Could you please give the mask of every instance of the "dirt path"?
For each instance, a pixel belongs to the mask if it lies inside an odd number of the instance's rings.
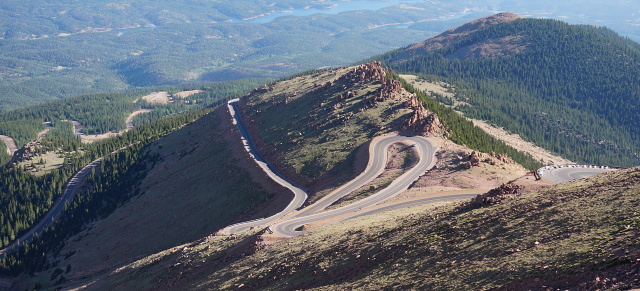
[[[142,109],[131,113],[131,114],[127,119],[126,124],[127,130],[130,130],[134,128],[133,122],[133,118],[138,115],[144,113],[152,112],[154,110],[152,109]]]
[[[7,154],[13,156],[16,150],[17,152],[17,147],[14,140],[10,137],[4,135],[0,135],[0,139],[2,139],[6,145],[7,147]]]
[[[47,135],[50,130],[54,128],[51,124],[51,122],[45,122],[43,123],[46,127],[46,129],[42,131],[38,134],[38,139],[42,139],[47,136]]]
[[[508,145],[520,151],[531,154],[534,158],[539,160],[542,159],[545,164],[572,164],[574,163],[559,156],[555,155],[547,150],[532,143],[524,140],[517,134],[512,134],[503,129],[491,125],[484,121],[465,117],[490,135],[504,142]],[[449,88],[445,88],[445,83],[435,83],[419,80],[415,75],[402,75],[400,76],[417,89],[425,91],[431,91],[453,99],[455,105],[465,103],[455,98],[454,95],[455,89]]]
[[[126,124],[127,128],[125,130],[117,132],[111,132],[102,134],[92,135],[86,135],[82,133],[83,126],[77,121],[63,120],[61,121],[67,122],[71,122],[74,127],[74,134],[80,137],[83,143],[92,143],[92,142],[117,136],[125,132],[134,128],[133,123],[133,118],[137,115],[144,113],[147,113],[153,111],[153,109],[142,109],[133,112],[127,117]]]

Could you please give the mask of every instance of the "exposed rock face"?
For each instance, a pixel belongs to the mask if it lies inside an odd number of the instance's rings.
[[[499,163],[508,164],[516,164],[507,154],[502,155],[500,154],[496,155],[493,151],[489,154],[485,154],[478,152],[474,151],[466,157],[466,160],[462,160],[461,164],[467,169],[469,169],[475,166],[479,166],[481,162],[483,162],[492,165],[501,164]]]
[[[441,123],[437,115],[436,114],[425,109],[422,104],[418,101],[416,96],[413,94],[405,104],[406,107],[413,109],[413,112],[411,117],[402,124],[402,129],[416,135],[429,136],[441,136],[447,134],[445,127]]]

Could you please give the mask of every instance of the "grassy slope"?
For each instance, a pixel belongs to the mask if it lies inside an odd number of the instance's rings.
[[[431,209],[400,210],[393,213],[370,216],[359,220],[335,224],[260,250],[247,246],[241,250],[229,248],[245,238],[250,242],[256,242],[253,232],[239,237],[223,237],[191,243],[186,249],[168,251],[143,259],[121,270],[108,281],[100,282],[101,288],[130,287],[138,283],[124,282],[124,278],[144,278],[149,282],[144,288],[171,289],[174,285],[186,289],[212,288],[217,289],[259,288],[276,289],[316,288],[329,290],[342,289],[369,289],[392,288],[434,290],[474,290],[501,287],[512,289],[568,288],[573,287],[581,289],[611,287],[615,289],[639,285],[640,273],[640,167],[555,186],[526,194],[488,207],[467,211],[457,210],[454,204]]]
[[[155,166],[141,183],[143,194],[134,198],[105,219],[92,223],[89,229],[70,239],[61,254],[76,253],[67,259],[59,258],[61,268],[71,265],[72,272],[64,275],[68,279],[76,282],[87,282],[134,259],[206,236],[239,219],[249,219],[257,214],[254,208],[269,200],[274,195],[254,181],[242,161],[238,160],[227,147],[228,143],[223,133],[228,131],[228,122],[222,124],[221,116],[228,116],[229,113],[216,111],[151,145],[149,150],[162,156],[162,161]],[[36,275],[31,284],[38,281],[45,287],[49,284],[51,270]]]
[[[264,142],[270,150],[262,150],[271,161],[282,161],[285,169],[293,169],[293,175],[322,180],[328,178],[321,176],[329,173],[329,177],[340,177],[345,180],[353,175],[356,150],[376,135],[390,132],[392,128],[405,119],[411,111],[403,108],[402,103],[406,98],[389,99],[374,107],[359,111],[364,108],[365,98],[370,98],[375,90],[380,89],[380,81],[375,81],[351,85],[345,80],[336,80],[352,69],[338,69],[276,83],[271,91],[255,93],[244,99],[250,109],[242,113],[247,117],[247,125],[257,127],[253,134]],[[340,105],[336,98],[340,94],[346,96],[348,92],[357,90],[357,94]],[[281,157],[269,157],[269,152],[277,152],[286,153]],[[323,89],[326,82],[334,82],[333,86]]]

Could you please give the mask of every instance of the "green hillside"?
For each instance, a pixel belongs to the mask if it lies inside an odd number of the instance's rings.
[[[619,36],[607,28],[569,25],[560,21],[539,19],[511,19],[479,27],[475,22],[439,37],[377,57],[384,64],[398,71],[421,74],[432,80],[442,80],[455,86],[458,99],[469,104],[456,107],[470,117],[489,121],[545,148],[577,162],[626,166],[639,165],[640,161],[633,156],[640,151],[640,92],[638,85],[640,79],[640,45]]]
[[[171,103],[163,104],[146,102],[140,99],[150,92],[112,93],[100,93],[83,95],[26,107],[0,113],[0,134],[12,137],[19,148],[26,143],[35,139],[41,131],[45,129],[44,122],[51,122],[54,127],[64,127],[62,120],[71,120],[78,121],[83,127],[83,134],[96,134],[127,129],[125,122],[131,113],[142,108],[153,109],[153,112],[137,116],[133,121],[135,127],[161,118],[165,116],[202,109],[213,105],[222,104],[231,97],[245,93],[267,81],[263,79],[248,79],[235,81],[212,83],[191,87],[171,87],[163,89],[169,93],[175,93],[187,90],[201,90],[198,93]],[[54,138],[57,133],[53,132]]]

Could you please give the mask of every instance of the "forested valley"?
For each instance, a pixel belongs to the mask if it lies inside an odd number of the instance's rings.
[[[65,160],[65,165],[59,169],[40,177],[33,176],[21,167],[3,167],[0,176],[1,205],[0,218],[2,225],[0,231],[3,247],[8,245],[26,231],[48,211],[52,204],[61,194],[65,184],[69,178],[85,165],[101,157],[105,157],[98,168],[93,170],[87,179],[85,191],[75,196],[72,202],[65,209],[59,222],[54,226],[48,227],[42,235],[36,236],[29,242],[21,242],[20,247],[13,252],[4,255],[0,261],[2,271],[15,274],[25,271],[31,273],[47,268],[55,266],[55,262],[47,262],[47,255],[51,251],[55,252],[61,248],[65,239],[81,230],[85,223],[97,218],[107,216],[119,205],[134,195],[141,194],[134,188],[157,158],[144,153],[145,146],[165,135],[199,118],[213,109],[207,108],[176,116],[164,118],[141,126],[116,137],[84,146],[84,154],[75,153]]]
[[[86,95],[37,105],[0,114],[0,133],[15,136],[17,142],[24,143],[36,138],[39,132],[45,128],[43,122],[49,121],[53,126],[39,142],[30,165],[43,162],[37,158],[45,153],[51,152],[63,158],[62,166],[39,175],[34,175],[25,164],[13,163],[0,167],[0,245],[5,248],[32,227],[45,214],[60,195],[69,179],[84,166],[101,157],[107,156],[101,165],[102,170],[92,174],[89,180],[98,179],[91,190],[117,202],[122,189],[136,183],[136,175],[126,175],[132,166],[139,171],[146,167],[137,165],[152,160],[140,153],[145,145],[209,112],[211,109],[264,84],[265,80],[249,79],[248,80],[224,82],[185,88],[167,88],[166,92],[177,93],[187,90],[197,90],[201,91],[172,103],[158,104],[138,99],[149,92],[101,94]],[[60,121],[65,119],[76,120],[88,125],[84,129],[86,133],[114,131],[125,128],[125,120],[130,113],[141,108],[153,110],[134,119],[134,128],[115,137],[90,143],[82,143],[79,137],[73,133],[73,124]],[[95,203],[95,208],[104,201],[87,194],[76,197],[80,204]],[[2,156],[5,162],[9,159],[5,149]],[[81,225],[85,218],[72,220]],[[15,267],[18,263],[14,261],[6,265]],[[98,210],[87,213],[95,214]]]

